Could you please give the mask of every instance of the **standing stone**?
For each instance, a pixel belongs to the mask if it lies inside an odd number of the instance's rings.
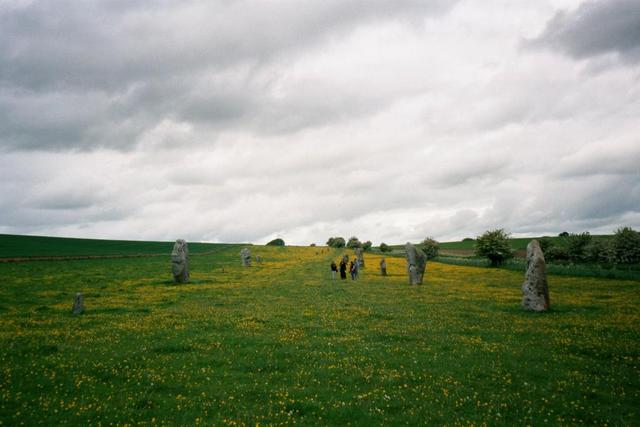
[[[259,255],[257,255],[256,258],[256,262],[260,264],[262,263],[262,257]]]
[[[405,249],[407,261],[407,266],[410,285],[421,285],[423,281],[423,278],[426,267],[426,257],[424,253],[409,242],[406,242]]]
[[[188,248],[187,242],[182,239],[178,239],[175,243],[171,255],[172,271],[174,283],[187,283],[189,280]]]
[[[363,252],[364,252],[362,248],[356,248],[355,250],[357,262],[359,266],[359,268],[364,268],[364,259]]]
[[[243,248],[240,253],[242,264],[245,268],[251,265],[251,254],[249,249],[247,248]]]
[[[380,262],[380,270],[382,275],[385,276],[387,275],[387,267],[385,258],[382,258]]]
[[[550,303],[544,255],[539,243],[537,240],[532,240],[527,246],[527,268],[525,276],[525,280],[522,286],[523,294],[522,307],[527,310],[538,311],[544,311],[548,310]]]
[[[74,315],[78,315],[84,313],[85,309],[83,299],[83,294],[81,293],[76,293],[72,310],[72,314]]]

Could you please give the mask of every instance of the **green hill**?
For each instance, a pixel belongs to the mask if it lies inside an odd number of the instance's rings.
[[[116,240],[86,239],[0,234],[0,258],[47,257],[117,256],[151,255],[158,254],[170,254],[173,247],[174,242],[159,242]],[[202,253],[216,250],[230,245],[226,244],[218,244],[189,242],[189,249],[191,253]]]

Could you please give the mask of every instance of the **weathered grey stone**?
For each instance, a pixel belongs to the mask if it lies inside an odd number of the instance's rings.
[[[81,293],[76,293],[72,310],[72,314],[74,315],[78,315],[84,313],[85,309],[83,299],[83,294]]]
[[[175,243],[171,255],[172,271],[174,283],[187,283],[189,280],[188,246],[188,243],[182,239],[178,239]]]
[[[247,267],[251,265],[251,254],[249,249],[247,248],[243,248],[240,253],[242,264],[243,266]]]
[[[256,262],[260,264],[261,262],[262,264],[262,257],[259,255],[257,255],[256,258]]]
[[[365,263],[364,262],[364,256],[363,254],[364,252],[362,248],[355,248],[356,257],[359,268],[364,268]]]
[[[380,262],[380,270],[382,275],[385,276],[387,275],[387,266],[385,258],[382,258]]]
[[[538,311],[544,311],[548,310],[550,303],[547,278],[546,273],[546,267],[544,255],[539,243],[537,240],[532,240],[527,246],[527,269],[525,275],[525,280],[522,286],[523,294],[522,307],[527,310]]]
[[[426,267],[426,257],[424,253],[409,242],[406,242],[405,249],[407,261],[407,267],[410,285],[421,285],[423,281],[423,278]]]

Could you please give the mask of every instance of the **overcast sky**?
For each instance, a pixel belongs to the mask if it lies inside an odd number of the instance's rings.
[[[57,1],[0,0],[0,233],[106,238],[264,243],[278,236],[291,244],[324,244],[329,236],[355,236],[376,244],[418,241],[429,235],[444,241],[476,236],[489,228],[503,228],[517,236],[576,232],[609,233],[623,225],[640,228],[640,0],[464,0],[251,0],[163,0]]]

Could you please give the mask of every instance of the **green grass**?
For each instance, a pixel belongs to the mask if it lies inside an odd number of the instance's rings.
[[[173,247],[174,242],[121,241],[113,240],[85,239],[12,235],[0,234],[0,258],[37,257],[66,257],[89,256],[119,256],[169,254]],[[189,242],[190,253],[200,253],[217,250],[228,245],[204,243],[193,243]]]
[[[342,253],[324,248],[252,247],[252,253],[262,255],[263,263],[242,269],[237,247],[220,248],[218,252],[191,257],[191,284],[174,286],[171,282],[169,257],[133,258],[11,263],[0,265],[0,425],[115,424],[222,425],[291,424],[318,425],[485,424],[496,425],[589,424],[636,425],[640,422],[640,282],[549,276],[552,310],[541,315],[520,310],[522,272],[429,263],[424,286],[408,287],[403,259],[388,258],[388,278],[377,275],[378,255],[366,254],[367,267],[358,282],[331,282],[328,265]],[[74,294],[80,290],[85,296],[86,313],[75,318],[70,314]]]
[[[635,265],[629,266],[617,266],[606,268],[596,264],[556,264],[546,263],[546,273],[551,274],[579,277],[589,277],[615,279],[630,280],[640,280],[640,266]],[[471,256],[461,256],[444,254],[437,257],[435,261],[447,264],[463,266],[471,266],[485,268],[493,268],[487,259]],[[504,263],[500,268],[522,272],[526,270],[526,261],[521,258],[514,258]]]

